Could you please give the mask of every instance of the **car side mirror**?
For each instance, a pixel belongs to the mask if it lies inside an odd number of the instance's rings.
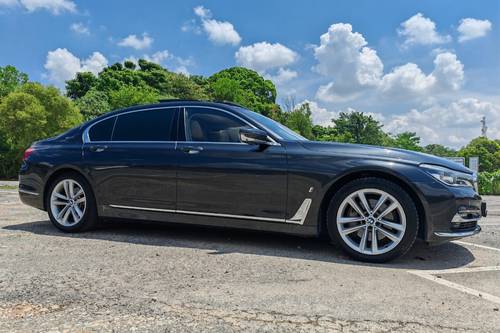
[[[240,129],[240,141],[243,143],[257,145],[269,145],[270,141],[266,132],[262,130],[253,128],[244,128]]]

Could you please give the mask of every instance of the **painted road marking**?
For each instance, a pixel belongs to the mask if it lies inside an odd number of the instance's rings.
[[[500,253],[500,248],[497,248],[483,245],[472,243],[460,241],[453,241],[453,243],[454,243],[466,246],[471,246],[486,249],[495,251],[499,251]]]
[[[491,271],[500,271],[500,266],[489,266],[485,267],[467,267],[450,269],[440,270],[411,270],[407,273],[413,274],[420,277],[434,282],[457,290],[489,301],[500,305],[500,297],[484,292],[473,289],[447,280],[440,276],[446,274],[469,273]]]

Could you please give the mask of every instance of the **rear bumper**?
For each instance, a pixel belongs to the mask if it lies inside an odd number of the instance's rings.
[[[25,204],[39,209],[44,210],[43,186],[43,182],[41,178],[35,173],[29,171],[27,166],[24,163],[20,170],[19,179],[19,196],[21,201]]]

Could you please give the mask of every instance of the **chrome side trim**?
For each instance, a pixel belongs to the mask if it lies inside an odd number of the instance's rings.
[[[311,205],[312,203],[312,199],[308,198],[306,198],[301,205],[295,214],[291,219],[287,219],[286,222],[289,223],[293,223],[302,225],[304,223]]]
[[[259,220],[263,221],[278,222],[282,222],[286,221],[284,219],[270,218],[260,217],[241,215],[226,214],[216,213],[199,212],[193,211],[188,211],[178,210],[175,212],[181,214],[198,215],[205,216],[222,217],[240,219]]]
[[[312,202],[312,199],[308,198],[303,201],[303,202],[295,214],[291,219],[286,219],[272,218],[252,216],[242,215],[227,214],[203,212],[179,210],[142,207],[110,204],[109,207],[123,209],[139,210],[148,211],[159,212],[172,213],[193,215],[218,217],[229,218],[242,219],[263,221],[274,222],[287,223],[298,224],[302,225],[304,222]]]
[[[176,210],[172,210],[155,208],[140,207],[134,206],[116,205],[111,204],[110,207],[115,208],[125,209],[138,210],[150,211],[159,212],[176,213]]]
[[[440,237],[452,239],[453,238],[460,238],[472,236],[479,233],[481,231],[481,227],[477,226],[474,230],[470,231],[458,232],[434,232],[434,235]]]
[[[35,192],[22,189],[19,189],[18,192],[20,193],[27,194],[35,196],[39,196],[39,193]]]

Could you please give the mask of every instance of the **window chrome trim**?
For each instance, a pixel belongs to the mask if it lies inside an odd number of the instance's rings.
[[[111,115],[105,117],[96,121],[88,126],[82,133],[82,139],[83,143],[108,142],[106,143],[113,142],[121,142],[119,141],[111,141],[113,140],[105,141],[91,141],[88,133],[91,128],[97,124],[113,117],[116,117],[113,127],[112,133],[114,132],[114,128],[116,124],[117,118],[122,115],[138,112],[154,110],[171,109],[179,109],[183,107],[177,106],[163,106],[161,107],[153,107],[140,109],[132,110],[127,111]],[[138,143],[151,142],[163,142],[161,141],[121,141],[124,142],[134,142]],[[165,141],[168,142],[176,142],[174,141]]]
[[[89,135],[90,129],[97,124],[108,119],[115,117],[115,121],[113,125],[112,133],[113,135],[118,117],[126,114],[144,111],[167,109],[179,109],[179,112],[182,112],[184,125],[186,132],[186,125],[185,116],[187,107],[192,107],[212,109],[227,113],[237,118],[246,123],[253,128],[257,129],[259,128],[240,116],[232,112],[219,108],[210,106],[182,105],[177,106],[171,106],[155,107],[132,110],[107,116],[94,122],[85,129],[82,134],[82,140],[83,144],[90,143],[161,143],[178,143],[182,142],[191,143],[216,144],[235,144],[248,145],[240,142],[213,142],[191,141],[183,140],[185,141],[111,141],[113,140],[105,141],[91,141]],[[282,145],[269,135],[270,141],[269,146],[280,146]],[[267,132],[279,137],[273,132],[262,125]]]
[[[288,219],[273,218],[231,214],[215,213],[207,212],[191,211],[172,209],[167,209],[153,208],[133,206],[122,205],[118,205],[110,204],[109,207],[114,208],[136,210],[159,212],[192,215],[206,216],[228,218],[241,219],[263,221],[285,223],[296,224],[303,225],[307,216],[307,215],[312,203],[312,199],[306,198],[292,218]]]

